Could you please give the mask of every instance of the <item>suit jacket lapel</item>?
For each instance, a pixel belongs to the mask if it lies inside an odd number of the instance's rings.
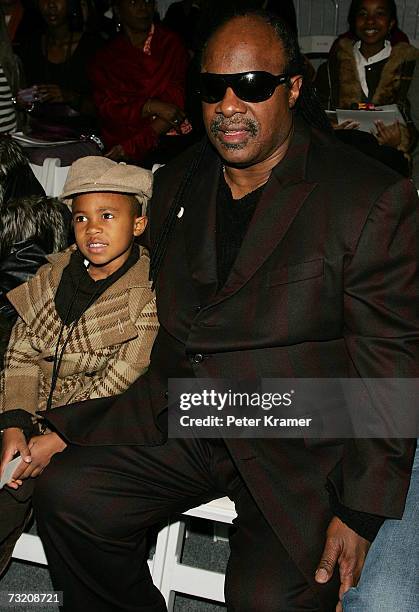
[[[180,219],[184,226],[184,237],[189,267],[191,275],[202,304],[206,304],[217,291],[216,226],[216,200],[221,167],[221,161],[214,153],[210,145],[208,145],[200,165],[203,171],[196,173],[186,194],[187,202],[185,206],[184,217]]]
[[[297,122],[296,129],[285,159],[275,167],[261,197],[244,239],[237,258],[225,285],[216,296],[213,303],[218,302],[236,292],[247,282],[266,260],[283,239],[306,199],[317,184],[305,181],[306,160],[309,152],[310,140],[310,134],[307,127]]]

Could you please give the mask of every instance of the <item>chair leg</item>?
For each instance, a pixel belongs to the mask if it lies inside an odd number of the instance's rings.
[[[26,533],[23,533],[16,543],[12,556],[15,559],[27,561],[47,565],[47,561],[42,544],[39,536]]]
[[[165,565],[169,533],[169,523],[159,530],[157,537],[155,551],[153,557],[149,563],[151,573],[153,581],[156,587],[160,589]]]
[[[161,583],[159,588],[165,600],[169,612],[173,611],[175,596],[175,592],[171,590],[171,586],[173,583],[172,576],[177,566],[180,562],[182,551],[185,532],[185,524],[182,520],[175,523],[169,524],[167,528],[168,532],[166,542],[166,550],[164,566],[164,570],[162,573]]]

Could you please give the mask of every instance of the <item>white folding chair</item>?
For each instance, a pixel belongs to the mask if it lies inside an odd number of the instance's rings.
[[[158,534],[155,552],[153,558],[148,562],[154,583],[161,591],[166,601],[168,612],[172,612],[176,592],[220,602],[224,602],[224,574],[190,566],[181,563],[181,557],[185,533],[185,520],[179,520],[162,528]],[[226,497],[217,499],[185,512],[184,515],[224,524],[231,524],[236,515],[234,504]],[[14,559],[32,562],[44,565],[48,565],[40,538],[35,535],[23,533],[17,542],[12,555]]]
[[[194,567],[181,563],[181,558],[185,534],[185,520],[180,520],[174,523],[170,523],[159,532],[156,548],[153,581],[163,594],[168,608],[168,612],[172,612],[176,592],[219,602],[224,602],[224,573]],[[236,515],[234,504],[228,497],[217,499],[185,512],[185,515],[221,523],[231,524]]]
[[[58,197],[62,192],[70,166],[61,166],[61,160],[58,158],[46,158],[41,166],[34,164],[30,164],[32,170],[44,189],[47,196],[52,197]]]

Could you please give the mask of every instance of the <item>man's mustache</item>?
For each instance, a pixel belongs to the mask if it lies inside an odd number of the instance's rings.
[[[257,122],[247,117],[232,117],[231,119],[227,119],[222,116],[218,116],[210,122],[210,131],[215,137],[219,131],[225,131],[241,129],[247,130],[252,136],[256,136],[259,131],[259,126]]]

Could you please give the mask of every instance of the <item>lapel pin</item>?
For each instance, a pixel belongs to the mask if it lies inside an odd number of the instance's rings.
[[[183,216],[184,212],[184,207],[182,206],[179,211],[177,215],[177,216],[179,219]]]

